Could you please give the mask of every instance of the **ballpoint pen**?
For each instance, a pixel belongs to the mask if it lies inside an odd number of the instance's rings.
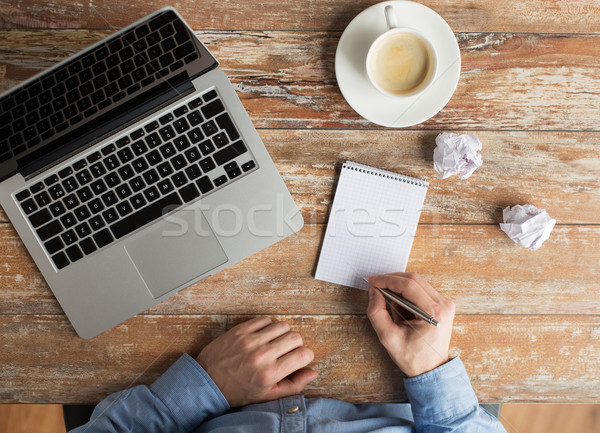
[[[371,285],[365,277],[361,277],[365,282],[379,291],[383,296],[392,301],[398,304],[415,315],[417,317],[435,326],[439,326],[439,322],[435,318],[424,311],[409,301],[403,298],[397,294],[386,288],[379,288]]]

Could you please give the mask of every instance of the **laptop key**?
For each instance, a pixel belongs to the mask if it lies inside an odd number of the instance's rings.
[[[122,219],[111,225],[110,228],[115,238],[119,239],[145,225],[159,218],[169,211],[183,204],[183,203],[180,197],[175,191],[153,202],[149,205]]]
[[[207,102],[217,97],[217,93],[214,89],[206,93],[202,96],[204,101]]]
[[[227,181],[227,177],[224,175],[217,177],[214,181],[215,186],[220,186],[226,183]]]
[[[31,188],[29,188],[34,195],[44,189],[44,184],[41,182],[39,182],[31,186]]]
[[[78,202],[77,198],[74,193],[72,193],[64,198],[63,201],[67,208],[68,209],[70,210],[74,208],[79,205],[79,200]]]
[[[212,120],[203,124],[201,127],[207,137],[212,135],[218,131],[218,130],[214,122]]]
[[[215,148],[210,140],[206,140],[201,143],[198,146],[204,156],[206,156],[215,151]]]
[[[192,126],[195,126],[199,124],[204,120],[201,114],[197,109],[186,116],[189,122]]]
[[[220,150],[213,154],[214,159],[218,165],[222,165],[228,162],[236,157],[245,153],[247,149],[244,143],[240,139],[238,141]]]
[[[179,192],[182,198],[184,203],[188,203],[200,196],[200,193],[197,188],[193,183],[192,183],[185,186],[179,190]]]
[[[77,180],[78,180],[80,185],[83,185],[88,183],[92,181],[92,177],[87,169],[83,169],[83,170],[77,173],[76,176]]]
[[[160,124],[156,121],[152,121],[154,122],[151,122],[144,127],[145,131],[149,133],[159,128],[160,126]]]
[[[107,174],[104,178],[104,180],[109,188],[111,188],[119,184],[121,181],[117,173],[112,172]]]
[[[113,208],[112,208],[102,213],[102,215],[106,222],[109,224],[119,219],[118,215],[115,209]]]
[[[44,243],[44,246],[49,254],[53,254],[60,250],[64,247],[64,245],[59,236],[56,237]]]
[[[65,250],[71,262],[72,263],[82,258],[83,256],[82,252],[81,251],[78,246],[74,245]]]
[[[171,178],[171,180],[176,188],[178,188],[182,186],[186,183],[187,183],[187,179],[184,173],[183,172],[179,172],[174,174]]]
[[[250,170],[256,166],[255,162],[252,160],[250,160],[242,165],[241,167],[244,172],[246,172]]]
[[[153,201],[159,198],[160,194],[156,188],[157,187],[152,186],[151,187],[146,189],[143,193],[146,198],[149,202]]]
[[[128,197],[132,194],[130,189],[128,185],[127,184],[123,184],[118,187],[117,186],[116,192],[119,198],[122,200]]]
[[[51,202],[51,200],[48,194],[44,191],[41,192],[34,197],[39,207],[43,207],[47,205]]]
[[[225,133],[221,132],[213,137],[212,139],[217,148],[221,148],[230,143]]]
[[[61,224],[56,220],[55,220],[37,229],[36,232],[41,240],[43,242],[55,236],[61,232],[62,228]]]
[[[60,202],[54,202],[50,207],[50,212],[51,210],[53,217],[57,217],[61,215],[66,212],[66,210],[63,204],[59,201]]]
[[[110,232],[107,228],[106,228],[93,235],[94,240],[99,248],[101,248],[109,244],[113,241],[113,237]]]
[[[82,250],[85,255],[88,255],[92,253],[97,250],[97,248],[90,236],[87,238],[79,242],[79,246]]]
[[[15,195],[15,196],[19,202],[23,201],[26,198],[30,196],[30,194],[29,190],[23,190]]]
[[[61,234],[61,237],[65,245],[70,245],[76,242],[78,238],[74,230],[71,229]]]
[[[155,169],[150,169],[143,174],[144,179],[148,185],[152,184],[161,179]]]
[[[78,185],[74,177],[72,176],[63,181],[62,184],[66,192],[71,192],[76,189]]]
[[[182,135],[173,140],[174,145],[176,146],[177,150],[182,151],[188,148],[190,145],[189,141],[186,136]]]
[[[187,135],[189,139],[193,144],[197,143],[204,138],[202,133],[199,128],[194,128],[194,129],[188,132]]]
[[[207,157],[200,161],[199,164],[202,169],[205,173],[207,173],[214,169],[216,166],[214,162],[211,157]]]
[[[79,189],[76,193],[79,199],[83,202],[87,201],[93,198],[93,194],[90,189],[86,185],[86,187]]]
[[[60,252],[55,255],[51,257],[57,269],[61,269],[65,267],[69,264],[69,261],[67,257],[64,252]]]
[[[240,136],[235,127],[228,113],[223,113],[216,118],[217,123],[220,127],[226,131],[231,141],[237,140]]]
[[[187,113],[188,112],[188,108],[185,106],[181,106],[174,110],[174,113],[176,117],[179,117]]]
[[[140,208],[146,204],[146,201],[141,193],[135,195],[130,198],[130,201],[134,209],[136,210]]]
[[[29,217],[29,220],[33,226],[35,228],[39,227],[48,222],[52,219],[50,212],[46,209],[45,208],[33,214]]]
[[[72,211],[80,222],[85,220],[90,217],[90,213],[88,209],[85,205],[83,205]]]
[[[170,193],[174,189],[173,185],[169,179],[165,179],[163,180],[157,184],[157,186],[160,192],[164,195]]]
[[[242,173],[241,169],[239,167],[227,172],[227,176],[228,174],[229,179],[233,179],[239,177]]]
[[[80,237],[78,238],[84,238],[90,234],[92,232],[89,226],[85,221],[84,223],[80,224],[74,228],[75,233]]]
[[[113,191],[108,191],[107,193],[101,196],[103,203],[104,201],[105,206],[109,207],[117,203],[118,201],[117,197]]]
[[[217,99],[211,102],[203,107],[201,107],[201,110],[204,115],[204,117],[208,119],[213,117],[226,110],[225,109],[225,108],[221,101]]]
[[[195,164],[190,166],[185,169],[185,172],[190,180],[197,179],[200,175],[201,177],[202,172],[198,166],[198,165]]]
[[[127,215],[133,211],[132,207],[131,206],[128,202],[122,202],[117,205],[116,208],[119,213],[119,215],[123,217]]]
[[[29,199],[20,204],[23,210],[26,214],[30,214],[38,209],[38,208],[36,204],[33,199]]]
[[[177,171],[186,167],[187,165],[185,158],[183,155],[179,154],[174,157],[170,160],[175,170]]]
[[[197,184],[200,190],[203,194],[205,194],[213,189],[214,189],[214,187],[211,181],[208,176],[203,176],[203,177],[198,180],[197,179]]]
[[[77,221],[75,217],[72,213],[68,213],[60,218],[60,220],[64,227],[67,229],[73,226],[77,223]]]

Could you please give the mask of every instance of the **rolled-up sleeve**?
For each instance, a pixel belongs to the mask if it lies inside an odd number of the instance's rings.
[[[455,358],[441,366],[422,375],[404,380],[406,390],[414,418],[416,431],[420,433],[463,432],[506,432],[501,423],[489,413],[480,407],[463,364],[459,358]]]
[[[204,421],[222,414],[230,409],[229,404],[216,385],[198,363],[185,353],[161,376],[151,386],[139,386],[110,395],[96,407],[89,423],[72,431],[77,433],[110,432],[144,432],[148,433],[161,432],[189,432]]]

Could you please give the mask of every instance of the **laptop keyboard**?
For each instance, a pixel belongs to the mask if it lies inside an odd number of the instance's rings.
[[[18,192],[15,196],[55,266],[60,269],[108,245],[159,218],[165,213],[210,193],[256,168],[256,164],[233,123],[216,91],[212,89],[172,109],[168,113],[149,121],[129,134],[105,145],[65,167],[59,169],[28,188]]]
[[[110,110],[116,104],[128,96],[140,93],[162,79],[166,79],[180,72],[184,66],[198,59],[198,55],[183,22],[171,11],[160,15],[148,22],[144,22],[123,34],[118,34],[83,55],[73,58],[52,73],[48,73],[0,99],[0,163],[22,154],[27,150],[61,133],[69,128],[78,126],[91,117]]]

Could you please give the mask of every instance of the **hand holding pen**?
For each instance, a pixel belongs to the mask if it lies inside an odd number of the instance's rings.
[[[433,369],[447,362],[455,308],[454,303],[441,295],[418,274],[401,272],[386,275],[372,276],[368,279],[369,285],[369,303],[367,314],[381,342],[400,369],[410,377],[417,376]],[[384,295],[378,289],[385,289],[393,295],[408,301],[417,310],[410,312],[401,308],[393,301],[391,317],[386,307]],[[439,326],[431,326],[434,322],[418,315],[419,311],[435,321],[439,321]]]

